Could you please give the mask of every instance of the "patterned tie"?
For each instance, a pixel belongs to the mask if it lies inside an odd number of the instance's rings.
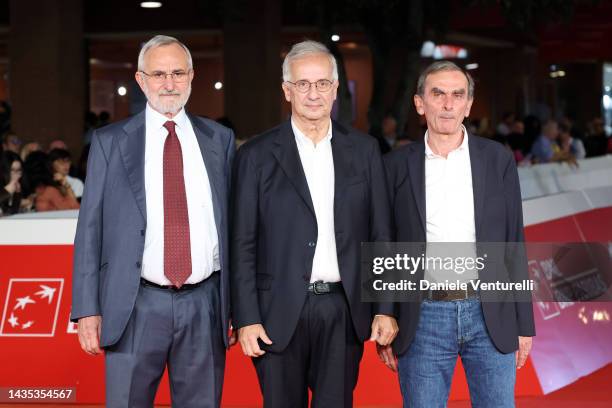
[[[175,131],[175,122],[169,120],[163,125],[169,132],[164,145],[163,162],[163,190],[164,212],[164,273],[174,286],[181,287],[192,272],[189,222],[183,170],[182,152],[180,142]]]

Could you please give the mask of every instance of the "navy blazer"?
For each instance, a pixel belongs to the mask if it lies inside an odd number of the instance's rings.
[[[145,112],[94,131],[88,160],[87,175],[75,237],[71,320],[76,321],[83,316],[102,315],[103,321],[100,343],[102,347],[113,345],[121,338],[132,312],[139,289],[146,228],[146,199],[144,179],[145,137]],[[218,236],[221,273],[220,281],[221,317],[224,333],[228,333],[229,319],[229,292],[228,207],[232,162],[235,149],[234,136],[232,131],[210,120],[188,115],[198,142],[210,181],[214,215]]]
[[[237,328],[261,322],[274,344],[263,349],[281,352],[288,344],[294,332],[307,295],[306,287],[310,279],[317,238],[317,221],[290,120],[252,139],[240,148],[236,156],[232,197],[232,323]],[[384,170],[377,142],[374,138],[334,122],[331,141],[335,175],[334,210],[334,221],[339,269],[356,333],[362,341],[369,337],[373,313],[391,314],[393,305],[374,304],[361,302],[360,280],[360,243],[370,241],[391,241],[391,223]]]
[[[512,154],[497,142],[475,136],[469,135],[468,142],[471,166],[474,203],[476,242],[523,242],[524,238],[521,195],[517,170]],[[403,147],[386,155],[385,159],[396,241],[401,242],[426,242],[425,143],[421,141]],[[535,331],[532,306],[531,302],[482,302],[483,313],[488,331],[494,344],[501,352],[508,353],[518,349],[518,336],[535,336]],[[399,333],[393,344],[394,350],[397,354],[402,354],[407,350],[415,334],[420,313],[420,301],[397,303]],[[512,280],[518,282],[528,278],[527,264],[512,268]],[[479,275],[482,281],[492,281],[494,271],[485,270]]]

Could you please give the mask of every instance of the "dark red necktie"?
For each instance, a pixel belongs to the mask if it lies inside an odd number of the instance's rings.
[[[163,190],[164,212],[164,274],[174,286],[178,287],[182,286],[192,272],[189,222],[183,170],[182,152],[180,142],[175,131],[175,122],[168,121],[163,125],[169,132],[164,145],[163,162]]]

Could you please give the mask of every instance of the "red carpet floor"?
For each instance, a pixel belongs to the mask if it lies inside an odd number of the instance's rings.
[[[538,397],[522,398],[517,400],[517,408],[608,408],[612,407],[612,364],[609,365],[582,379],[562,389],[545,396]],[[97,408],[101,406],[97,405],[83,405],[67,404],[63,405],[41,404],[0,404],[0,408],[18,407],[39,408],[53,408],[77,406],[80,408]],[[448,408],[468,408],[471,406],[469,401],[454,401],[449,403]],[[362,408],[392,408],[381,406],[359,407]],[[236,407],[223,407],[226,408],[238,408]]]

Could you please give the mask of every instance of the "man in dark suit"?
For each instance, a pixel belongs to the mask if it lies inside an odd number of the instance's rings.
[[[232,321],[244,353],[253,358],[266,407],[307,407],[309,387],[312,391],[312,405],[316,407],[351,407],[364,341],[369,338],[383,345],[389,344],[398,332],[391,305],[360,302],[360,243],[367,241],[388,241],[391,236],[390,216],[382,161],[375,139],[332,121],[329,116],[338,87],[336,61],[324,45],[310,40],[294,45],[284,60],[282,88],[286,99],[292,106],[291,119],[249,141],[238,150],[235,167],[232,197]]]
[[[155,36],[141,48],[136,79],[148,100],[145,110],[130,118],[94,131],[89,155],[87,177],[77,228],[74,257],[72,319],[78,322],[78,336],[82,348],[89,354],[98,354],[105,350],[106,374],[106,405],[114,407],[151,407],[164,369],[168,367],[173,405],[179,407],[216,407],[220,405],[229,321],[228,224],[227,207],[231,167],[234,150],[234,137],[231,131],[211,121],[186,114],[184,107],[190,95],[193,74],[192,58],[186,46],[173,37]]]
[[[511,153],[500,144],[468,134],[461,122],[469,115],[474,93],[474,83],[469,74],[450,61],[433,62],[420,76],[414,101],[419,115],[424,115],[428,126],[424,140],[399,149],[385,157],[396,232],[396,241],[419,243],[460,242],[475,243],[521,243],[524,239],[520,188],[516,167]],[[473,405],[481,407],[514,407],[515,373],[525,362],[531,347],[531,336],[535,335],[532,306],[528,292],[525,301],[486,301],[469,284],[467,290],[426,290],[418,301],[399,303],[399,334],[392,347],[379,347],[379,354],[391,369],[398,369],[398,354],[400,383],[405,407],[444,407],[446,403],[456,360],[460,355],[465,369]],[[507,279],[516,283],[528,278],[526,264],[519,264],[525,258],[511,257],[516,263],[507,269]],[[495,264],[495,268],[483,269],[470,278],[489,282],[505,268]],[[508,251],[521,246],[508,244]],[[420,270],[418,279],[423,279],[424,271]]]

